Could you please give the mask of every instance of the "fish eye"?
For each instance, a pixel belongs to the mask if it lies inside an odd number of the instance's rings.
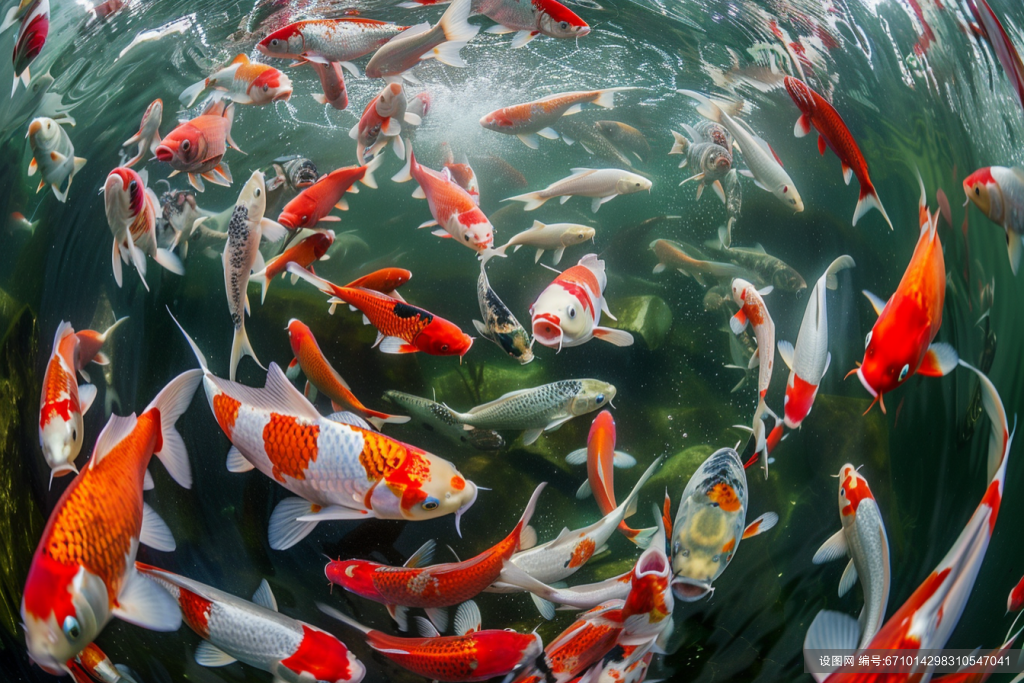
[[[279,42],[279,40],[277,39],[273,39],[270,41],[270,45],[273,47],[274,47],[278,46]]]
[[[73,427],[72,430],[72,439],[73,441],[77,441],[77,428]]]
[[[898,379],[899,383],[900,382],[904,381],[907,376],[909,372],[909,365],[904,365],[900,372]]]
[[[782,188],[782,192],[785,194],[786,193],[788,193],[788,185]]]
[[[447,344],[443,344],[441,348],[442,352],[447,352],[449,349],[449,345]]]
[[[635,187],[641,187],[641,183],[637,182],[639,183],[635,183]]]
[[[870,344],[872,337],[872,335],[873,331],[869,331],[866,336],[865,341],[865,348],[867,348]]]
[[[258,198],[261,196],[262,192],[260,188],[256,188],[254,192],[254,197]]]
[[[266,84],[265,83],[262,87],[262,88],[264,92],[268,92],[269,90],[269,86]]]
[[[470,237],[468,233],[464,236],[465,241],[470,241]]]
[[[439,500],[433,497],[429,497],[422,505],[423,510],[431,511],[435,509],[439,506]]]
[[[975,185],[974,191],[976,196],[980,196],[980,187],[976,186]]]
[[[720,559],[720,557],[721,556],[717,555],[712,558],[712,562],[717,563],[719,563]]]
[[[568,309],[568,314],[570,319],[574,319],[576,316],[576,311],[575,307],[571,306]]]
[[[77,619],[73,616],[68,615],[64,620],[62,628],[63,632],[68,639],[73,640],[77,640],[81,635],[81,628]]]
[[[596,397],[596,401],[599,405],[600,404],[604,403],[605,399],[605,395],[603,394],[598,394]]]
[[[845,487],[841,487],[840,491],[840,495],[845,498],[846,496]]]
[[[567,21],[560,21],[559,25],[561,29],[565,30],[567,29],[569,25]]]
[[[189,140],[187,139],[182,141],[181,146],[182,151],[186,152],[190,150],[191,145]]]
[[[308,215],[303,215],[301,218],[302,222],[304,222],[308,221]]]

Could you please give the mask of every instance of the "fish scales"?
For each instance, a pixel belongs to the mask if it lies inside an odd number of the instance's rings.
[[[568,402],[580,392],[583,386],[580,380],[564,380],[543,386],[531,391],[509,397],[499,403],[470,411],[473,426],[485,426],[492,429],[519,429],[526,425],[545,427],[553,415],[564,410]]]

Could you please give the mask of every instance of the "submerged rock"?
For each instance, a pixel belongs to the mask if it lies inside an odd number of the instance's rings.
[[[649,349],[655,350],[663,344],[672,326],[672,312],[664,300],[657,296],[647,295],[634,297],[618,298],[610,302],[610,307],[619,319],[602,318],[602,322],[608,326],[632,332],[640,336],[644,341]]]

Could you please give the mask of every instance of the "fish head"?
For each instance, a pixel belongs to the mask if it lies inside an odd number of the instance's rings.
[[[146,189],[144,181],[138,173],[131,168],[119,167],[109,173],[103,187],[105,209],[109,225],[115,237],[143,211],[144,207]]]
[[[159,161],[171,164],[175,168],[188,168],[194,166],[205,159],[207,153],[208,143],[205,135],[200,129],[189,122],[185,122],[174,129],[163,139],[155,151],[155,156]]]
[[[734,278],[731,284],[731,289],[734,302],[742,308],[745,304],[750,293],[756,292],[756,288],[748,281],[741,278]]]
[[[427,351],[430,355],[447,356],[457,355],[464,356],[472,346],[473,338],[466,334],[462,330],[452,323],[436,318],[422,330],[416,341],[418,347]]]
[[[787,205],[795,212],[803,212],[804,206],[801,197],[796,187],[789,182],[778,185],[774,188],[773,193],[778,199]]]
[[[49,28],[49,17],[47,12],[40,12],[30,15],[27,23],[23,23],[17,39],[13,56],[14,73],[18,75],[22,74],[36,58],[41,51],[47,39]]]
[[[652,181],[642,176],[631,173],[625,173],[616,181],[616,190],[617,194],[628,194],[650,190],[652,186]]]
[[[45,460],[50,468],[52,477],[58,477],[77,472],[74,463],[81,450],[83,438],[83,419],[77,403],[68,398],[62,401],[49,402],[43,406],[39,433],[41,448]]]
[[[705,171],[711,172],[717,175],[723,175],[731,169],[732,157],[730,152],[725,148],[715,144],[710,144],[701,163]]]
[[[104,581],[77,563],[65,563],[54,558],[43,550],[35,555],[29,573],[21,605],[21,614],[29,657],[36,664],[52,675],[64,675],[66,664],[96,638],[110,617],[109,596]]]
[[[565,247],[581,244],[594,238],[596,234],[596,230],[592,227],[580,225],[576,225],[565,230],[560,237],[560,244]]]
[[[459,222],[463,224],[463,239],[465,243],[479,252],[493,247],[494,241],[494,229],[490,222],[485,218],[482,220],[473,220],[466,222],[462,221],[468,214],[463,214],[458,217]],[[479,211],[474,211],[469,214],[475,214]],[[482,217],[482,211],[479,216]]]
[[[396,117],[401,117],[404,113],[406,109],[406,96],[404,88],[402,84],[397,82],[386,85],[379,95],[376,104],[376,112],[381,118]]]
[[[570,282],[571,288],[566,288],[565,283],[555,282],[543,291],[532,308],[532,331],[535,340],[546,346],[559,349],[565,344],[583,338],[593,330],[595,314],[592,299],[582,286]]]
[[[316,203],[312,198],[304,194],[300,194],[285,205],[276,221],[290,230],[297,230],[308,226],[309,222],[315,214],[316,208]]]
[[[615,442],[616,428],[614,419],[610,411],[606,409],[601,411],[598,415],[592,422],[587,441],[588,445],[610,439],[611,450],[614,451]],[[610,451],[607,455],[613,455]]]
[[[175,191],[165,192],[160,198],[163,218],[172,225],[176,231],[180,232],[191,225],[192,221],[198,217],[198,207],[194,195],[188,191]]]
[[[861,501],[868,499],[873,499],[873,495],[866,480],[852,464],[847,463],[839,471],[839,489],[838,502],[844,525],[852,522],[855,517]]]
[[[286,57],[290,56],[297,57],[303,54],[305,50],[305,43],[301,25],[291,24],[271,33],[257,45],[258,51],[265,55],[273,57]]]
[[[364,560],[352,559],[354,560],[338,560],[329,562],[325,568],[325,575],[332,584],[338,585],[348,591],[369,599],[377,600],[382,598],[374,583],[374,573],[380,565]]]
[[[663,528],[660,534],[656,534],[648,548],[641,554],[633,568],[630,591],[627,595],[623,609],[623,619],[627,620],[635,616],[645,616],[646,619],[638,620],[634,619],[630,627],[631,633],[638,634],[641,628],[652,634],[659,632],[671,623],[671,616],[674,604],[672,584],[672,570],[669,558],[665,552],[665,539]]]
[[[893,390],[904,382],[916,371],[928,341],[929,327],[923,324],[918,334],[914,334],[912,325],[903,324],[893,315],[880,315],[865,340],[865,353],[861,364],[856,373],[861,383],[873,398],[877,398]]]
[[[360,681],[365,677],[365,667],[338,638],[324,631],[300,622],[302,639],[294,652],[288,657],[270,666],[276,681],[300,681],[304,683],[352,683]]]
[[[589,33],[591,29],[587,23],[562,3],[551,0],[541,0],[532,4],[535,9],[535,17],[541,33],[550,37],[568,39],[583,37]]]
[[[41,117],[32,120],[29,125],[27,136],[33,149],[49,151],[56,147],[61,135],[60,125],[53,118]]]
[[[507,352],[510,357],[516,360],[522,365],[528,364],[534,360],[529,334],[520,327],[509,333],[498,333],[498,338],[501,343],[502,348]]]
[[[285,101],[289,99],[292,93],[292,84],[289,78],[276,68],[268,67],[259,74],[248,87],[247,92],[254,102],[263,104],[278,101]]]
[[[288,323],[286,328],[289,336],[290,343],[294,356],[298,358],[302,345],[311,341],[315,341],[308,326],[299,320],[292,318]]]
[[[507,110],[503,108],[491,112],[482,117],[479,122],[482,127],[488,130],[499,132],[513,129],[517,126],[518,122],[512,118]]]
[[[381,484],[374,488],[371,499],[371,506],[378,516],[416,521],[441,517],[455,513],[457,529],[462,514],[472,506],[477,496],[477,485],[462,475],[452,463],[433,454],[408,446],[405,457],[400,465],[385,476]]]
[[[604,407],[611,402],[616,394],[616,387],[600,380],[588,379],[580,380],[581,388],[573,398],[569,407],[571,413],[576,416],[587,414]],[[614,428],[614,421],[611,426]]]
[[[249,179],[243,187],[236,202],[235,207],[245,207],[250,221],[257,222],[261,220],[266,210],[266,193],[265,178],[263,172],[258,170],[253,172]]]
[[[162,122],[163,106],[162,98],[157,98],[147,107],[142,119],[142,127],[145,128],[147,124],[154,124],[156,128],[159,128],[159,123]]]
[[[977,206],[979,210],[992,220],[998,222],[1003,221],[1004,207],[1001,186],[994,177],[992,172],[994,167],[985,167],[974,172],[963,181],[963,187],[966,197]]]
[[[287,162],[284,167],[286,173],[293,187],[299,189],[303,189],[312,185],[318,180],[319,174],[314,162],[306,158],[300,157]]]
[[[697,601],[711,592],[713,583],[724,571],[733,556],[743,530],[744,508],[729,491],[718,491],[713,495],[702,495],[697,491],[682,502],[673,526],[672,561],[673,577],[672,586],[677,598],[686,602]],[[712,487],[712,491],[724,483],[718,482]]]

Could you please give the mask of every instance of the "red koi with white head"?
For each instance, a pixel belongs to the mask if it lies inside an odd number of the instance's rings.
[[[349,136],[357,142],[357,162],[362,163],[367,153],[375,155],[391,140],[396,157],[404,159],[405,154],[405,146],[401,136],[403,122],[412,125],[419,125],[422,121],[418,114],[407,111],[408,104],[404,87],[400,82],[393,82],[386,85],[381,92],[368,103],[356,125],[349,132]]]

